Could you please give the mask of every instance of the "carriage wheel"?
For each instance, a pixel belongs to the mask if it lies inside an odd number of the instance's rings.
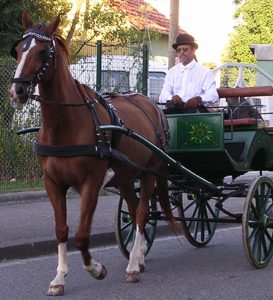
[[[129,214],[127,204],[124,198],[120,197],[115,220],[115,234],[118,245],[121,252],[125,258],[129,259],[129,255],[132,249],[135,237],[136,230],[135,225],[132,218]],[[145,226],[144,235],[146,240],[147,246],[147,250],[145,254],[146,256],[150,250],[154,240],[156,232],[157,218],[156,219],[157,206],[157,202],[155,198],[151,198],[149,205],[150,208],[149,219]]]
[[[179,201],[181,207],[178,208],[178,213],[181,218],[186,220],[181,220],[182,229],[185,237],[189,242],[191,244],[196,247],[203,247],[209,243],[213,236],[215,232],[217,225],[217,221],[219,214],[219,209],[215,208],[216,200],[214,204],[213,199],[207,200],[193,194],[179,193],[178,197],[180,197]]]
[[[247,258],[251,265],[257,268],[264,268],[269,262],[273,253],[273,183],[271,179],[267,177],[258,177],[253,183],[249,190],[245,203],[242,221],[242,233],[244,248],[245,249]]]

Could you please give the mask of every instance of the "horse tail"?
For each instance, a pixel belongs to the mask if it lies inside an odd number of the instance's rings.
[[[176,234],[181,235],[182,235],[182,229],[181,227],[176,220],[172,212],[170,205],[168,193],[168,185],[167,178],[161,177],[163,176],[158,176],[156,182],[158,195],[160,204],[163,211],[172,229]]]

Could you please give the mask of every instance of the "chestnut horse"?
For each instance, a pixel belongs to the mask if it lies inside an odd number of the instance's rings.
[[[126,281],[136,283],[139,279],[139,274],[145,267],[144,257],[146,249],[144,230],[149,212],[149,200],[155,191],[155,185],[164,212],[173,229],[178,232],[178,226],[171,212],[168,196],[167,180],[159,174],[166,165],[156,154],[144,145],[125,135],[118,135],[100,130],[98,126],[113,124],[111,115],[115,115],[122,125],[132,130],[163,150],[167,142],[165,120],[161,110],[148,98],[139,94],[127,95],[117,95],[110,100],[111,105],[86,86],[79,84],[71,75],[68,62],[68,50],[64,39],[56,33],[60,20],[59,16],[47,26],[40,24],[33,24],[26,10],[22,18],[25,35],[12,47],[11,54],[17,59],[17,65],[10,89],[11,100],[15,103],[23,104],[27,102],[28,98],[34,98],[40,102],[41,107],[42,125],[39,131],[35,148],[44,174],[44,184],[54,210],[56,236],[58,243],[58,264],[56,277],[49,284],[48,295],[62,295],[64,291],[64,279],[68,272],[66,252],[67,248],[68,231],[66,205],[66,195],[69,187],[74,187],[81,197],[80,208],[80,219],[75,238],[76,247],[81,251],[85,270],[97,279],[103,279],[106,275],[106,269],[102,264],[95,261],[89,251],[89,242],[92,219],[98,200],[99,192],[105,181],[105,176],[109,167],[113,170],[109,185],[118,188],[122,197],[127,201],[129,212],[134,218],[136,229],[136,235],[126,272]],[[139,200],[134,189],[134,182],[135,178],[140,178],[141,190]],[[39,89],[39,96],[34,97],[33,90],[37,85]]]

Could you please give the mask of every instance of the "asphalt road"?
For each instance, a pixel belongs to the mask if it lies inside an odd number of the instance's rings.
[[[273,296],[273,287],[272,283],[273,267],[272,261],[266,268],[259,270],[253,269],[246,260],[241,237],[241,227],[234,227],[217,230],[213,239],[207,247],[199,249],[193,247],[184,240],[178,240],[175,236],[161,238],[156,240],[151,251],[146,258],[146,271],[141,274],[141,281],[136,284],[129,284],[124,281],[127,262],[121,254],[117,246],[100,247],[92,250],[93,258],[105,264],[108,271],[107,277],[101,281],[97,281],[89,276],[82,268],[82,262],[79,252],[68,252],[69,273],[66,279],[65,292],[63,299],[83,300],[87,299],[114,300],[134,300],[138,299],[163,300],[167,299],[180,300],[240,300],[244,299],[261,300],[270,300]],[[55,276],[57,257],[53,256],[43,256],[32,259],[12,261],[0,264],[0,278],[1,286],[0,299],[19,300],[39,300],[48,299],[46,293],[49,283]]]

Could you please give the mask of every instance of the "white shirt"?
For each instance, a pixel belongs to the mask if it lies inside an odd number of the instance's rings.
[[[209,102],[213,103],[219,100],[219,96],[216,88],[216,84],[213,73],[211,70],[203,66],[194,60],[186,66],[187,70],[187,79],[186,90],[182,88],[183,77],[185,74],[184,70],[185,68],[181,62],[177,64],[168,70],[161,93],[159,97],[159,102],[164,103],[169,100],[171,100],[172,96],[177,95],[181,97],[184,102],[185,102],[191,98],[198,96],[202,97],[203,104],[207,104]]]

